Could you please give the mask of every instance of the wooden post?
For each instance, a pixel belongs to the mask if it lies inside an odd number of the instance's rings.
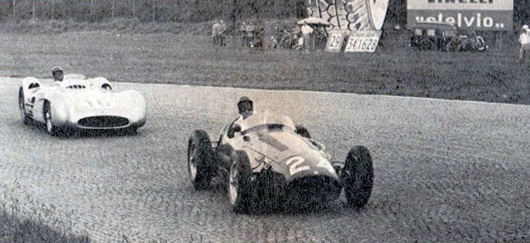
[[[36,8],[35,1],[37,0],[33,0],[32,3],[32,19],[35,20],[36,16]]]
[[[90,18],[93,20],[95,20],[94,15],[94,0],[90,0]]]
[[[153,0],[152,3],[152,22],[155,22],[156,20],[156,0]]]
[[[175,0],[174,9],[174,20],[177,21],[178,19],[178,1],[180,0]]]
[[[13,11],[13,19],[16,20],[16,0],[13,0],[13,5],[12,3]]]
[[[132,0],[132,8],[133,18],[137,17],[136,16],[136,0]]]
[[[54,4],[55,0],[52,0],[52,4],[51,15],[51,19],[54,20]]]
[[[502,50],[503,46],[503,31],[496,31],[495,34],[495,46],[498,50]]]

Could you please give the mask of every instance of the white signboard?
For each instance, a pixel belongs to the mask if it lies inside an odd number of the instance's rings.
[[[407,0],[407,27],[412,30],[417,22],[446,22],[455,24],[459,29],[490,30],[495,31],[508,30],[512,30],[513,26],[513,0]]]
[[[331,32],[327,40],[326,47],[326,51],[331,52],[340,52],[342,48],[344,38],[344,34],[341,32]]]
[[[376,48],[377,48],[381,33],[380,31],[359,31],[350,35],[346,45],[345,52],[375,52]]]

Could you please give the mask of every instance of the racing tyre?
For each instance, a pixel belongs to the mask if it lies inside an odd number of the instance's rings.
[[[189,175],[195,189],[198,190],[202,190],[207,189],[210,183],[212,176],[211,169],[210,169],[213,162],[213,154],[214,152],[208,135],[205,131],[201,130],[195,130],[191,135],[188,142],[188,149],[187,153],[188,157],[188,169]]]
[[[311,138],[311,136],[308,130],[302,125],[297,125],[295,128],[295,132],[301,136],[309,139]]]
[[[237,213],[249,213],[252,201],[251,184],[251,176],[252,174],[248,157],[245,152],[241,151],[235,151],[232,159],[232,163],[230,169],[228,191],[229,200],[233,210]]]
[[[58,136],[60,133],[60,129],[57,127],[53,125],[53,121],[52,116],[51,106],[50,102],[46,101],[44,104],[43,113],[46,129],[47,133],[51,135],[52,136]]]
[[[19,92],[19,100],[18,98],[19,104],[19,108],[21,115],[22,123],[25,125],[29,125],[31,121],[31,118],[26,114],[25,109],[25,101],[24,95],[22,87]]]
[[[367,148],[363,146],[355,146],[348,153],[343,170],[341,174],[342,179],[348,206],[358,209],[366,205],[370,197],[373,185],[373,173],[372,160],[369,152]]]

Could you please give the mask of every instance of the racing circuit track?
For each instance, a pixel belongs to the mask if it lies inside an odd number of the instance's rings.
[[[137,136],[93,135],[60,138],[50,137],[42,128],[22,126],[17,107],[17,85],[20,79],[2,78],[0,82],[1,137],[0,142],[0,200],[7,200],[7,195],[19,199],[21,210],[34,215],[44,205],[54,215],[70,223],[75,233],[87,235],[96,242],[135,241],[254,241],[394,242],[429,241],[455,242],[470,241],[528,241],[530,237],[530,123],[529,106],[331,93],[251,90],[224,88],[114,83],[115,90],[136,89],[145,95],[148,105],[148,120]],[[324,143],[331,154],[343,160],[350,147],[362,143],[370,149],[374,162],[375,179],[372,196],[366,208],[356,212],[335,202],[316,212],[239,215],[231,212],[226,194],[220,189],[196,192],[189,181],[186,165],[186,147],[189,134],[197,127],[206,130],[214,141],[221,128],[236,116],[235,102],[240,95],[247,95],[254,99],[258,111],[268,109],[287,114],[297,123],[305,124],[315,139]]]

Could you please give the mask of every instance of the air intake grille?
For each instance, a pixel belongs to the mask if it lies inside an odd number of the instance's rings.
[[[67,89],[84,89],[87,87],[84,85],[70,85],[65,88]]]
[[[94,128],[102,128],[117,127],[121,127],[125,126],[129,124],[129,120],[126,118],[114,116],[96,116],[92,117],[89,117],[81,119],[78,123],[80,126]]]

